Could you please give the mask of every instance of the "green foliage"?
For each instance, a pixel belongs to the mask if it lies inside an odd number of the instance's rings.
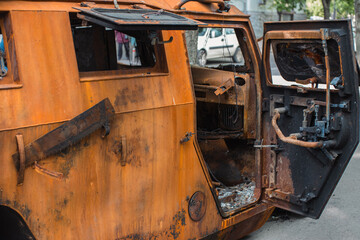
[[[274,0],[272,6],[274,8],[279,12],[284,11],[290,12],[295,10],[296,9],[301,10],[304,8],[306,1],[307,0]]]
[[[354,14],[354,0],[331,0],[330,11],[330,15],[333,16],[334,8],[335,5],[336,7],[336,18],[338,19],[347,18],[348,16],[349,15]],[[308,17],[313,16],[317,16],[324,17],[323,7],[322,2],[321,0],[306,0],[306,12],[308,16]]]
[[[307,0],[306,3],[306,12],[308,17],[315,16],[325,17],[324,16],[322,1],[320,0]]]
[[[336,5],[337,19],[346,18],[347,18],[349,14],[354,14],[354,0],[336,0]],[[333,10],[334,5],[334,1],[332,1],[332,4],[331,9]]]

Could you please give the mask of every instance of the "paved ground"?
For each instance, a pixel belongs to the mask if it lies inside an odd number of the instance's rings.
[[[360,148],[358,148],[348,166],[343,176],[338,184],[321,217],[317,220],[302,217],[292,214],[284,215],[284,213],[277,217],[273,217],[259,230],[242,240],[289,240],[287,239],[296,240],[356,240],[360,239],[360,152]]]

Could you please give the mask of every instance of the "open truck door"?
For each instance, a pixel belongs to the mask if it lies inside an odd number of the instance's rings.
[[[277,207],[309,217],[318,218],[321,214],[336,185],[343,173],[358,143],[359,135],[359,100],[358,77],[356,61],[354,54],[352,29],[350,20],[340,21],[315,21],[266,23],[264,29],[263,58],[263,77],[262,81],[263,99],[263,133],[264,139],[262,143],[265,162],[263,179],[265,199]]]

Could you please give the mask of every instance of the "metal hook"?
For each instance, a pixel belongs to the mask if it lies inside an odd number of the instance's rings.
[[[105,122],[102,127],[104,128],[104,135],[103,133],[102,138],[105,138],[108,134],[109,136],[110,130],[110,123],[109,122]]]
[[[164,41],[160,41],[158,37],[156,37],[152,38],[151,43],[152,45],[161,44],[171,43],[173,41],[173,37],[172,36],[168,39],[170,40]]]

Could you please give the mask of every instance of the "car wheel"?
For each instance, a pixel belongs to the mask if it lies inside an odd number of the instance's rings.
[[[237,48],[233,56],[233,61],[237,63],[239,63],[243,61],[243,57],[240,47],[237,47]]]
[[[207,61],[206,57],[207,57],[206,51],[204,50],[200,50],[199,52],[198,50],[197,58],[197,62],[199,65],[200,66],[205,67]]]

